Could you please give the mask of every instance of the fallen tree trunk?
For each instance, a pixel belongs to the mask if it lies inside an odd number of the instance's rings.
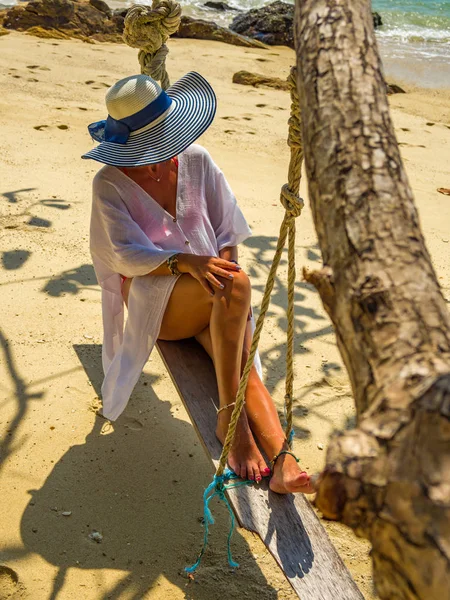
[[[352,383],[358,419],[357,429],[333,436],[328,450],[326,467],[322,475],[316,503],[326,517],[340,520],[371,541],[375,584],[381,599],[438,600],[450,597],[450,318],[419,226],[418,217],[390,118],[369,4],[364,0],[297,0],[296,24],[298,83],[303,122],[303,141],[311,205],[324,263],[323,270],[306,274],[306,278],[316,286],[335,328],[338,345]]]

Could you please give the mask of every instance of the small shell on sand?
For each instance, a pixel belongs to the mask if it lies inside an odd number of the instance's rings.
[[[89,535],[88,537],[92,540],[100,544],[103,539],[103,537],[101,533],[97,531],[92,531]]]

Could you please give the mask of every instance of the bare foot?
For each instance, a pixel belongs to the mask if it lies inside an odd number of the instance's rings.
[[[308,474],[300,469],[299,465],[291,455],[284,454],[277,459],[274,466],[272,475],[269,486],[272,491],[281,494],[296,493],[313,494],[315,490]]]
[[[237,475],[243,479],[253,480],[257,482],[261,481],[262,477],[267,476],[270,472],[257,446],[252,433],[244,409],[239,419],[234,440],[227,459],[230,467]],[[216,431],[216,435],[223,445],[224,444],[233,408],[229,407],[218,414]]]

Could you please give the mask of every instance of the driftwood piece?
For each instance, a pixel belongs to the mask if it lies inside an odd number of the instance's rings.
[[[297,3],[296,22],[298,85],[302,114],[305,161],[312,211],[325,267],[306,276],[316,286],[336,330],[337,342],[352,383],[358,419],[358,429],[334,436],[328,449],[326,469],[323,474],[316,503],[326,516],[340,520],[371,541],[375,583],[380,598],[402,600],[437,600],[450,597],[450,318],[420,229],[418,217],[392,125],[369,6],[365,0],[303,0]]]
[[[302,600],[363,600],[363,597],[333,546],[309,502],[301,494],[285,496],[272,493],[265,482],[259,486],[243,487],[229,491],[229,498],[241,526],[258,533],[286,575],[293,588]],[[215,435],[217,415],[213,403],[218,406],[218,393],[213,365],[204,351],[193,339],[179,342],[158,342],[157,347],[185,407],[212,463],[216,468],[221,452],[221,445]]]
[[[271,77],[242,70],[237,72],[233,75],[232,82],[243,85],[249,85],[255,87],[263,86],[288,91],[289,89],[289,85],[287,81],[276,77]]]

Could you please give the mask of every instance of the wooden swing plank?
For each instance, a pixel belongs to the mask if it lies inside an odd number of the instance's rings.
[[[298,596],[303,600],[365,600],[338,554],[308,500],[301,494],[283,496],[271,492],[266,481],[259,485],[241,487],[228,492],[231,504],[241,526],[258,534],[278,563]],[[157,347],[165,365],[208,455],[216,468],[221,452],[221,445],[215,436],[216,412],[213,403],[218,407],[218,396],[215,373],[210,358],[195,340],[186,340],[179,342],[158,342]]]

